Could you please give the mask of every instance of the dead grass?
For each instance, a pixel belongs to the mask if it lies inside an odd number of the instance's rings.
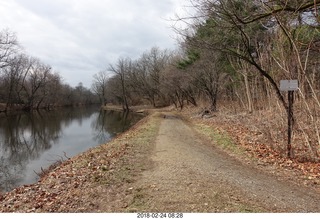
[[[137,198],[139,195],[132,186],[134,182],[145,169],[151,168],[149,157],[151,152],[157,131],[159,121],[156,116],[149,116],[140,121],[128,131],[121,134],[107,144],[99,146],[77,156],[65,161],[54,169],[43,176],[38,183],[17,188],[12,191],[1,196],[0,212],[125,212],[132,203],[136,203]]]
[[[21,187],[1,196],[0,212],[134,212],[145,207],[145,194],[139,187],[135,188],[135,182],[140,176],[142,172],[151,168],[150,154],[154,148],[162,113],[156,113],[143,119],[128,131],[120,135],[107,144],[97,147],[64,162],[48,173],[36,184]],[[283,149],[285,148],[286,136],[285,118],[283,114],[268,110],[257,111],[251,115],[237,110],[236,113],[228,111],[219,111],[209,118],[200,118],[199,113],[203,110],[199,108],[188,108],[181,113],[191,121],[200,132],[219,145],[234,154],[254,160],[262,167],[268,168],[277,174],[285,176],[296,182],[315,187],[320,190],[320,163],[312,162],[303,162],[299,159],[287,159],[284,155]],[[296,128],[294,134],[294,145],[296,157],[307,157],[311,155],[308,151],[298,150],[298,145],[305,149],[303,136],[299,135],[299,129]],[[312,127],[302,126],[309,131],[312,139]],[[298,122],[304,122],[303,111]],[[175,114],[180,115],[180,112]]]
[[[211,140],[216,146],[221,148],[225,150],[231,151],[233,153],[240,153],[240,151],[238,151],[242,148],[237,147],[237,146],[233,140],[226,131],[219,130],[214,128],[214,127],[201,123],[195,123],[195,124],[194,128],[199,132],[201,133]]]
[[[309,116],[302,111],[295,108],[296,124],[294,127],[292,142],[294,155],[294,159],[290,159],[286,157],[287,137],[287,130],[286,113],[275,107],[271,110],[259,110],[251,114],[237,110],[228,111],[227,108],[214,113],[210,117],[204,118],[200,117],[201,108],[189,108],[183,111],[183,114],[193,122],[201,133],[217,141],[222,138],[222,146],[224,141],[227,141],[226,145],[232,145],[231,146],[223,147],[231,153],[240,155],[241,159],[245,160],[248,158],[253,161],[257,161],[259,166],[264,167],[274,172],[293,178],[300,183],[314,187],[320,190],[320,165],[319,158],[315,152],[319,147],[316,143],[310,146],[310,142],[306,142],[306,138],[310,139],[314,142],[317,137],[314,128],[308,119]],[[303,126],[304,132],[300,131]],[[229,144],[229,140],[234,143]],[[233,146],[236,146],[237,150]]]
[[[252,113],[248,113],[235,106],[233,107],[229,106],[222,106],[219,111],[214,113],[212,118],[207,118],[204,120],[206,124],[211,125],[213,123],[220,127],[224,127],[224,130],[228,130],[232,133],[243,132],[248,133],[241,138],[236,140],[241,140],[250,144],[263,145],[277,152],[281,156],[285,157],[287,154],[287,144],[288,140],[287,135],[288,130],[287,123],[287,113],[278,105],[261,110],[257,110]],[[320,125],[320,111],[314,107],[312,109],[312,115],[310,115],[302,105],[302,103],[295,103],[294,113],[295,121],[292,134],[292,144],[294,159],[298,159],[301,162],[320,162],[320,130],[317,130]],[[204,107],[198,107],[196,108],[192,107],[184,110],[183,113],[192,118],[199,119]]]

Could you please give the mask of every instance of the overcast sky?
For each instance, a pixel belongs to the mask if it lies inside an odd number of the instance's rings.
[[[7,28],[16,33],[18,40],[27,54],[39,58],[43,63],[51,65],[54,71],[58,71],[63,78],[65,83],[75,86],[81,81],[88,89],[91,85],[93,75],[113,63],[120,57],[138,58],[143,52],[157,46],[163,49],[176,49],[176,36],[171,26],[170,18],[174,18],[176,13],[182,15],[185,11],[184,6],[188,4],[188,0],[0,0],[0,30]]]

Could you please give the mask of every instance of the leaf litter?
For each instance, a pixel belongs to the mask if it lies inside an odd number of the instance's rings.
[[[46,174],[35,184],[23,186],[5,194],[0,194],[0,212],[126,212],[128,208],[135,200],[135,180],[143,170],[148,169],[148,151],[153,149],[149,147],[156,135],[155,125],[149,124],[146,117],[127,132],[120,135],[107,144],[102,145],[63,162],[54,169]],[[236,146],[241,148],[246,156],[243,162],[256,162],[257,166],[266,170],[270,171],[274,174],[320,190],[320,163],[308,161],[301,162],[301,158],[293,159],[288,159],[281,148],[284,142],[284,130],[278,127],[271,130],[258,118],[251,115],[245,115],[231,116],[222,114],[206,119],[194,117],[191,111],[183,114],[190,118],[193,123],[206,125],[222,135],[227,134],[234,141]]]

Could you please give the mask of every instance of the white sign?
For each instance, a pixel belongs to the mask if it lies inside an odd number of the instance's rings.
[[[298,80],[281,80],[280,83],[280,90],[283,91],[293,91],[298,90]]]

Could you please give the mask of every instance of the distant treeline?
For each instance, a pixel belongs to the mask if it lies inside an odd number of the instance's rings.
[[[306,99],[311,98],[320,106],[319,96],[320,86],[320,36],[319,1],[310,0],[298,1],[215,0],[191,0],[192,5],[197,13],[189,18],[176,18],[187,25],[186,29],[175,29],[180,37],[180,47],[175,51],[162,50],[156,47],[142,54],[140,58],[133,60],[129,57],[119,58],[117,62],[111,64],[105,69],[95,75],[92,89],[99,97],[102,104],[113,103],[122,104],[124,109],[136,104],[149,103],[155,106],[160,106],[173,104],[182,109],[187,104],[197,105],[201,101],[206,102],[209,110],[217,111],[219,102],[231,101],[238,107],[246,109],[250,112],[265,107],[270,107],[279,104],[287,111],[288,105],[285,95],[279,88],[279,81],[285,79],[299,79],[299,98]]]
[[[266,0],[262,1],[250,0],[191,0],[190,2],[195,12],[191,17],[177,18],[177,22],[181,21],[186,25],[185,29],[175,28],[180,37],[180,46],[177,50],[171,52],[157,48],[153,48],[143,54],[136,61],[129,58],[119,58],[117,62],[95,75],[92,90],[96,93],[103,104],[110,103],[122,104],[123,108],[127,109],[132,105],[149,103],[155,106],[165,106],[173,104],[178,108],[182,109],[185,105],[201,105],[205,111],[216,111],[222,109],[226,111],[246,111],[251,113],[260,110],[268,110],[275,115],[285,115],[277,122],[282,125],[277,132],[283,132],[286,125],[286,114],[291,115],[286,92],[280,90],[280,80],[296,79],[299,83],[299,88],[294,94],[295,104],[298,108],[299,119],[295,119],[294,130],[301,134],[301,138],[305,139],[303,149],[313,157],[320,157],[320,118],[320,9],[320,0],[288,0]],[[265,135],[273,137],[267,129]]]
[[[72,87],[69,85],[62,82],[62,78],[58,72],[54,72],[52,68],[38,59],[25,54],[18,43],[16,35],[6,29],[1,31],[0,32],[0,112],[4,112],[16,109],[30,110],[44,108],[49,109],[58,106],[67,106],[89,104],[97,103],[99,102],[95,94],[83,86],[81,82],[76,87]]]

